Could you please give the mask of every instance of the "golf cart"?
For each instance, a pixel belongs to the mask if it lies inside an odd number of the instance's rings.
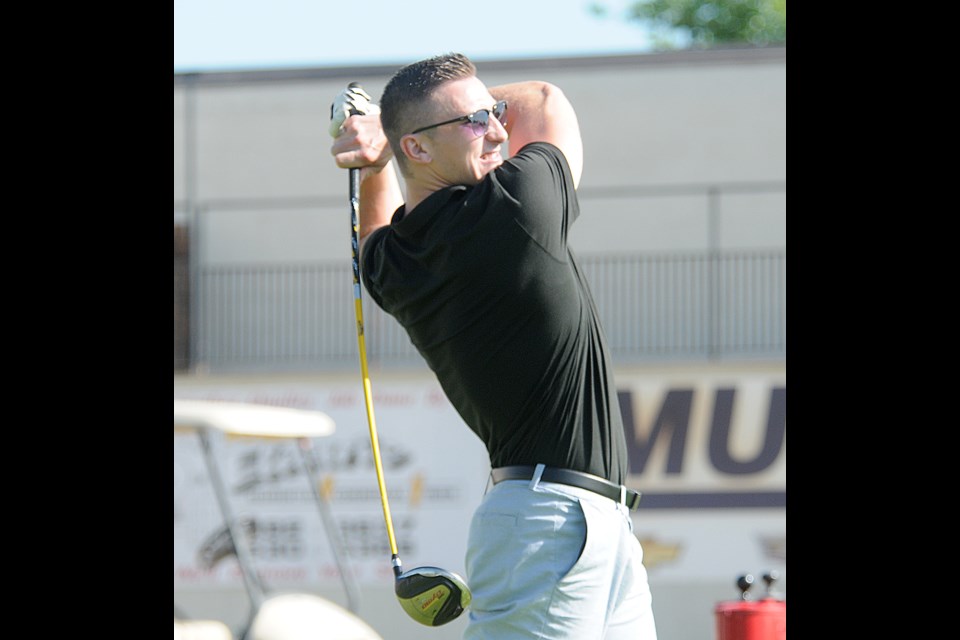
[[[207,473],[216,497],[224,525],[221,544],[206,545],[207,564],[232,554],[238,563],[250,604],[248,621],[236,634],[237,640],[384,640],[356,614],[357,590],[345,562],[342,543],[325,498],[316,487],[310,454],[313,438],[328,436],[335,430],[333,419],[320,412],[242,403],[174,399],[174,433],[196,433],[202,450]],[[326,528],[347,594],[349,604],[347,609],[316,595],[304,593],[268,593],[254,565],[244,526],[233,515],[218,463],[214,435],[221,435],[231,438],[250,438],[294,441],[300,453],[303,472],[309,483]],[[233,634],[227,635],[227,626],[215,620],[189,620],[178,614],[175,602],[175,640],[234,640]]]

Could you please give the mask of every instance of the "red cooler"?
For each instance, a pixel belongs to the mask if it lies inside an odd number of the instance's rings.
[[[786,640],[786,602],[770,596],[754,601],[748,599],[747,590],[752,582],[752,576],[745,576],[737,580],[742,592],[742,600],[719,603],[715,608],[717,640]],[[767,573],[763,578],[768,581],[768,588],[772,581]]]

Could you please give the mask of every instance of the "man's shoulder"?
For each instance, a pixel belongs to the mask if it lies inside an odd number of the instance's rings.
[[[542,174],[546,180],[550,180],[549,176],[566,176],[570,174],[570,169],[565,156],[559,148],[550,142],[536,141],[527,144],[505,162],[500,168],[504,170],[501,174],[507,179],[505,174],[515,173],[517,177],[535,174]]]
[[[536,155],[563,156],[561,150],[552,143],[544,141],[535,141],[527,144],[518,151],[514,156],[515,157],[525,155]]]

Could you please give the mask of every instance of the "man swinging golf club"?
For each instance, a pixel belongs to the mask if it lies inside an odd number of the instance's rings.
[[[440,626],[458,617],[470,603],[471,593],[462,576],[436,567],[420,567],[404,572],[395,537],[380,453],[366,355],[359,264],[359,168],[350,168],[349,173],[351,219],[351,239],[354,295],[358,344],[365,400],[374,465],[377,477],[395,578],[395,593],[404,611],[415,621],[428,626]],[[350,83],[347,89],[339,94],[331,106],[330,134],[336,136],[347,115],[373,115],[379,113],[379,107],[370,102],[371,98],[357,83]]]
[[[641,546],[633,533],[630,510],[638,505],[639,494],[622,486],[628,472],[625,438],[609,353],[589,287],[566,238],[580,211],[576,191],[582,170],[583,150],[576,113],[562,91],[551,83],[527,81],[486,88],[469,58],[447,53],[400,68],[385,87],[377,113],[334,115],[332,155],[340,168],[359,169],[358,246],[361,280],[375,302],[400,322],[467,426],[486,444],[492,470],[490,486],[471,521],[465,563],[466,581],[472,594],[464,640],[558,639],[655,640],[656,633]],[[405,201],[391,159],[395,160],[407,188]]]

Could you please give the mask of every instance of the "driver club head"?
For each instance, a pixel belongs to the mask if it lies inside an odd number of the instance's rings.
[[[458,617],[469,604],[472,598],[471,593],[464,579],[457,574],[435,567],[418,567],[398,575],[395,582],[395,592],[401,606],[412,619],[426,626],[439,626],[445,624]]]

